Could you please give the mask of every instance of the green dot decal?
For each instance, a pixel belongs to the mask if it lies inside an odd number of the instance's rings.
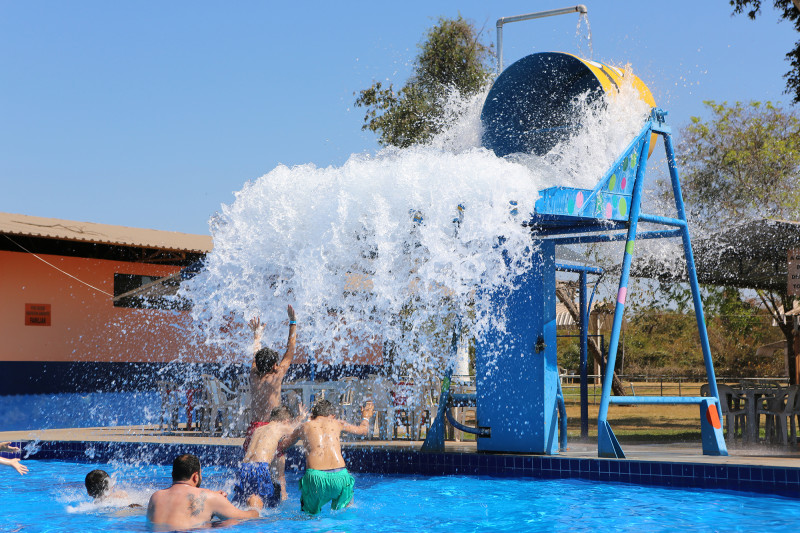
[[[627,212],[627,203],[624,197],[620,197],[618,207],[619,214],[622,216],[626,216]]]
[[[623,162],[623,170],[627,170],[628,168],[629,162],[629,158],[626,158]]]
[[[628,241],[625,249],[626,253],[633,255],[634,247],[634,241]]]
[[[610,177],[608,189],[612,192],[614,188],[616,183],[616,174],[612,174],[611,179]]]
[[[636,153],[635,152],[631,154],[631,167],[633,167],[636,165],[637,157]]]

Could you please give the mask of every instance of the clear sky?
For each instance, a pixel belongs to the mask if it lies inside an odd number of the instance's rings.
[[[404,83],[424,33],[440,17],[460,14],[486,30],[486,42],[494,42],[497,18],[572,5],[566,2],[520,1],[444,1],[362,2],[171,1],[111,2],[106,0],[0,1],[0,211],[83,221],[207,234],[209,217],[248,181],[266,173],[279,164],[340,165],[353,153],[377,151],[376,136],[361,130],[363,111],[353,106],[354,92],[380,79]],[[800,36],[768,4],[758,21],[732,15],[727,0],[675,0],[668,2],[636,0],[587,1],[593,44],[593,59],[614,64],[629,63],[651,89],[675,130],[704,111],[702,101],[770,100],[788,105],[783,76],[790,66],[783,58]],[[589,55],[576,38],[577,14],[511,24],[504,28],[504,64],[533,52],[560,51]]]

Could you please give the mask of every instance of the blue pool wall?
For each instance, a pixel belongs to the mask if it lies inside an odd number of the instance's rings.
[[[618,482],[667,487],[741,491],[776,495],[800,499],[800,468],[744,465],[624,460],[596,458],[570,458],[543,456],[465,453],[422,453],[415,450],[356,446],[343,446],[343,454],[350,471],[358,473],[393,474],[434,476],[453,475],[543,479],[580,479],[603,482]],[[196,454],[204,465],[235,466],[242,458],[242,450],[239,446],[113,442],[59,442],[35,442],[38,451],[26,460],[57,460],[92,463],[127,462],[167,465],[180,453]],[[298,449],[292,448],[287,455],[287,468],[303,468],[303,459]],[[15,444],[23,449],[28,443],[22,442]]]

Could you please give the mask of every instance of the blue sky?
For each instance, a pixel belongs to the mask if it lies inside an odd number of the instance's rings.
[[[304,3],[177,1],[166,2],[50,1],[0,1],[0,211],[84,221],[207,234],[209,217],[249,180],[263,175],[279,164],[340,165],[353,153],[377,151],[376,136],[361,130],[363,111],[353,106],[353,93],[379,79],[402,84],[409,74],[421,38],[437,17],[462,15],[486,30],[486,41],[494,42],[497,18],[572,5],[537,1],[312,2]],[[799,37],[768,4],[758,21],[732,16],[727,0],[652,2],[587,0],[595,60],[616,64],[628,62],[651,89],[675,129],[704,112],[702,101],[770,100],[788,105],[783,75],[789,69],[784,57]],[[560,51],[578,53],[577,14],[511,24],[504,29],[504,64],[533,52]]]

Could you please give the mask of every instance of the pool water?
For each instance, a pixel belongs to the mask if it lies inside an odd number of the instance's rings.
[[[125,392],[117,393],[103,392],[101,393],[70,393],[0,396],[0,412],[4,413],[0,421],[0,431],[14,431],[61,428],[98,427],[150,424],[159,423],[160,407],[160,400],[157,392]],[[180,420],[185,421],[184,412]]]
[[[299,511],[298,474],[288,476],[290,501],[278,509],[265,511],[262,519],[245,522],[225,529],[234,532],[286,531],[293,532],[357,532],[380,531],[394,532],[549,531],[602,531],[607,530],[655,533],[673,531],[769,531],[795,527],[800,521],[800,502],[791,499],[745,493],[673,489],[577,480],[546,480],[470,477],[385,476],[370,474],[356,474],[356,501],[351,508],[335,513],[326,508],[319,517],[308,518]],[[6,468],[0,471],[0,531],[22,533],[68,531],[149,531],[144,514],[130,514],[124,506],[133,501],[145,505],[151,492],[170,483],[171,466],[100,465],[51,461],[27,461],[31,473],[23,477]],[[128,491],[130,500],[103,506],[92,504],[85,492],[83,482],[85,474],[95,468],[102,468],[118,478],[118,487]],[[228,468],[208,467],[203,470],[204,487],[228,490],[232,484],[233,470]]]

